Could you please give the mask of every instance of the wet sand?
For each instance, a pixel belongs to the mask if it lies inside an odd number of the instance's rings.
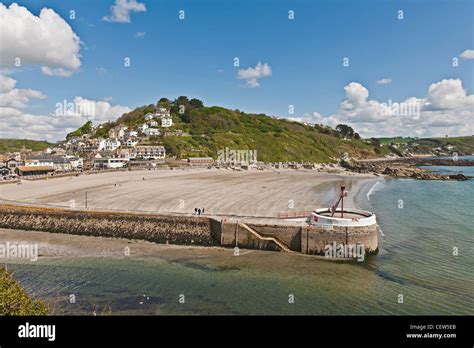
[[[345,185],[350,194],[345,203],[348,207],[353,205],[353,198],[362,183],[376,179],[370,175],[357,175],[350,173],[333,174],[311,170],[237,171],[211,169],[191,169],[185,170],[130,171],[95,174],[36,181],[23,180],[21,185],[0,185],[0,200],[7,202],[16,202],[85,209],[87,192],[87,209],[98,210],[138,211],[143,212],[192,214],[195,208],[205,208],[206,215],[224,215],[274,217],[278,212],[311,210],[321,206],[327,206],[335,200],[341,185]]]

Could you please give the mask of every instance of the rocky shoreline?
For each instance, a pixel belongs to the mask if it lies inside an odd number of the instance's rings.
[[[419,166],[474,166],[474,161],[443,159],[409,158],[398,158],[396,159],[391,159],[375,161],[367,161],[341,160],[341,166],[353,172],[368,174],[371,173],[375,175],[385,175],[398,178],[408,178],[420,180],[453,180],[464,181],[472,178],[461,173],[451,174],[445,174],[435,173],[429,170],[419,168]]]

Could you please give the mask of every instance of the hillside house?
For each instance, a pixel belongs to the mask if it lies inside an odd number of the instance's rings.
[[[158,108],[157,109],[155,115],[159,118],[166,117],[170,117],[170,111],[165,108],[160,107]]]
[[[157,115],[154,113],[148,113],[144,116],[145,118],[145,120],[149,121],[156,117]]]
[[[137,145],[139,141],[137,140],[139,139],[129,137],[125,140],[123,145],[130,147],[133,147]]]
[[[132,153],[132,157],[136,158],[147,159],[165,159],[166,152],[164,146],[145,146],[141,145],[143,146],[137,146],[133,149]]]
[[[157,127],[159,126],[159,122],[155,120],[150,120],[145,123],[150,127]]]
[[[120,147],[121,143],[118,139],[114,138],[115,139],[108,138],[105,142],[104,150],[109,151],[113,151],[119,147]]]
[[[145,128],[144,134],[148,136],[159,136],[161,133],[159,129],[155,128],[147,128],[146,130]]]
[[[119,125],[109,130],[109,138],[111,138],[122,139],[125,135],[125,131],[127,128],[127,127],[123,125]]]

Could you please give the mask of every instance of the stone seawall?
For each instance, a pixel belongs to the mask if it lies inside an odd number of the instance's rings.
[[[52,209],[0,205],[0,227],[7,228],[51,232],[95,236],[140,239],[160,243],[183,244],[193,244],[207,246],[220,245],[211,235],[211,222],[209,218],[201,217],[170,216],[162,215],[133,214]]]
[[[366,252],[375,254],[378,250],[378,242],[376,225],[360,227],[350,227],[340,226],[328,227],[292,225],[258,224],[250,224],[249,222],[248,226],[264,237],[274,237],[288,247],[290,250],[307,254],[323,254],[326,246],[334,243],[345,245],[349,244],[354,245],[360,244],[364,246]],[[238,246],[244,248],[267,250],[280,250],[280,248],[270,241],[261,240],[234,222],[223,222],[221,230],[221,245],[232,247]]]
[[[270,224],[263,224],[251,223],[245,225],[255,233],[251,232],[240,223],[233,221],[222,220],[201,216],[158,215],[144,214],[86,211],[7,205],[0,205],[0,228],[6,228],[72,234],[145,240],[158,243],[182,244],[189,245],[237,247],[241,248],[280,251],[282,247],[278,246],[278,242],[292,251],[308,254],[323,254],[326,246],[333,243],[340,244],[362,244],[367,252],[374,252],[378,251],[377,231],[375,225],[363,227],[334,227],[326,228],[306,225]]]

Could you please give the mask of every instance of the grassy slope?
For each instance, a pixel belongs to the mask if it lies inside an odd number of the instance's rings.
[[[16,282],[11,273],[7,272],[4,268],[0,268],[0,315],[4,316],[19,315],[47,315],[48,311],[46,306],[42,300],[34,300],[29,297],[21,286]]]
[[[416,151],[422,153],[427,153],[434,148],[447,146],[448,145],[452,145],[456,147],[452,151],[464,154],[470,154],[474,153],[474,136],[467,136],[465,137],[439,138],[420,139],[412,141],[409,145],[418,144],[416,147]]]
[[[216,158],[218,151],[225,148],[243,150],[257,150],[258,161],[301,161],[330,162],[339,159],[342,153],[347,152],[352,156],[362,158],[382,156],[384,149],[379,149],[361,140],[346,141],[336,136],[336,132],[328,128],[306,126],[302,124],[281,119],[272,118],[265,115],[249,114],[214,106],[188,110],[184,115],[172,113],[174,125],[167,131],[181,130],[190,135],[181,137],[175,136],[164,137],[161,141],[165,146],[168,153],[183,158],[190,156],[210,156]],[[121,123],[133,128],[144,122],[144,114],[153,111],[153,105],[147,105],[124,115],[106,128]]]
[[[40,151],[45,150],[49,146],[54,145],[45,141],[39,141],[23,139],[8,139],[0,139],[0,153],[20,151],[24,146],[26,149],[30,149],[34,151]]]

